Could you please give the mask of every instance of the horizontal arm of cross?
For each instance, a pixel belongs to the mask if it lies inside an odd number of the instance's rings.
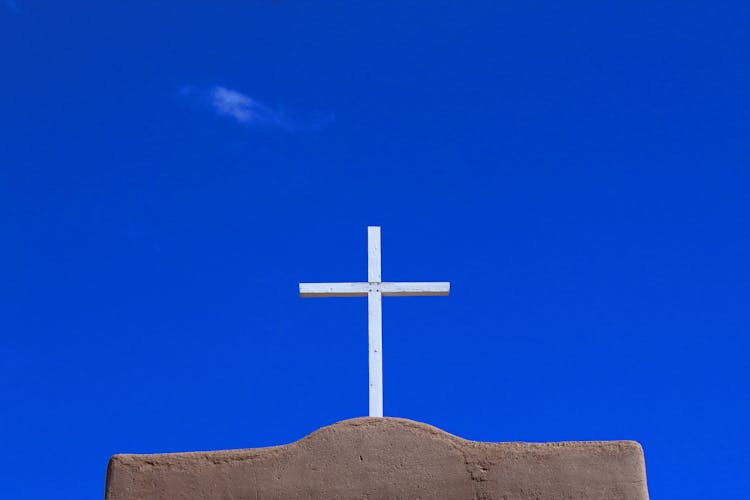
[[[384,296],[448,296],[450,289],[450,282],[384,282],[379,284],[381,291]]]
[[[384,296],[448,296],[450,289],[450,282],[381,282],[377,283],[357,282],[348,283],[299,283],[300,297],[338,297],[367,296],[369,292],[380,292]]]
[[[300,296],[304,298],[307,297],[340,297],[367,296],[369,291],[369,283],[355,282],[353,283],[300,283],[299,288]]]

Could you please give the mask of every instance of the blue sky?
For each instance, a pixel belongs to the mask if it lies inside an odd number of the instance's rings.
[[[744,2],[364,2],[93,2],[16,0],[0,3],[0,392],[0,474],[3,498],[102,498],[107,458],[117,452],[162,452],[252,447],[291,442],[326,424],[367,413],[366,299],[298,299],[298,281],[361,281],[366,275],[366,225],[382,225],[384,280],[452,281],[451,296],[384,299],[385,414],[423,421],[469,439],[496,441],[637,439],[645,448],[650,492],[654,498],[742,498],[750,495],[748,426],[749,262],[750,7]]]

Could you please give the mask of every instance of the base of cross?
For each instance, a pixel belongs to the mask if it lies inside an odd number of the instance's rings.
[[[583,498],[637,500],[648,498],[643,451],[636,441],[537,443],[491,443],[467,441],[425,424],[398,418],[356,418],[322,428],[299,441],[284,446],[224,451],[143,455],[121,454],[109,459],[105,500],[240,499],[343,498],[396,499],[537,499]]]

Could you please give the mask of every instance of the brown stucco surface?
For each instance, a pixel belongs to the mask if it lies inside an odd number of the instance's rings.
[[[157,500],[218,499],[226,500],[285,499],[504,499],[560,500],[564,499],[637,500],[648,498],[643,452],[639,444],[632,441],[539,443],[489,443],[468,441],[421,423],[397,418],[357,418],[325,427],[298,441],[284,446],[226,451],[141,455],[122,454],[111,457],[107,473],[105,500]]]

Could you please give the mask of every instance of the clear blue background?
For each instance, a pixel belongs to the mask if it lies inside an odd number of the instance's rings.
[[[299,299],[298,281],[357,281],[366,279],[366,225],[382,225],[384,280],[451,280],[449,298],[393,298],[384,300],[385,414],[423,421],[469,439],[495,441],[634,439],[643,443],[652,498],[745,498],[750,496],[748,419],[750,258],[749,88],[750,8],[746,2],[357,2],[99,2],[4,0],[0,5],[0,492],[3,498],[102,498],[109,455],[265,446],[293,441],[324,425],[367,413],[366,299]],[[285,117],[293,127],[220,115],[206,97],[217,85],[250,97]]]

